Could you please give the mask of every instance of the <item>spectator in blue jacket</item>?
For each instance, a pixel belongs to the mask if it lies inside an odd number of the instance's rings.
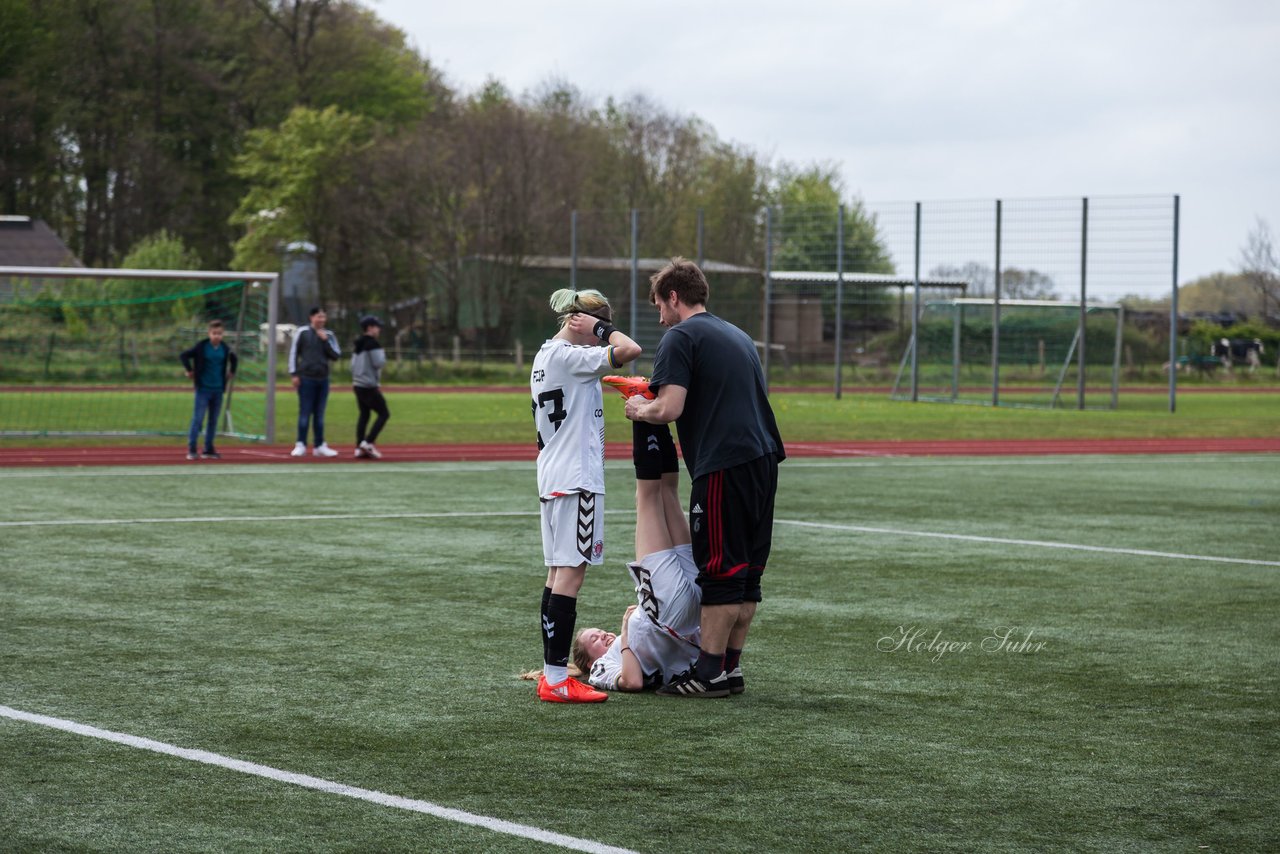
[[[179,355],[186,377],[193,380],[195,390],[193,414],[188,433],[187,460],[197,460],[197,445],[202,423],[207,419],[203,452],[199,456],[205,459],[221,459],[214,443],[224,395],[237,369],[237,356],[223,341],[225,331],[223,321],[215,319],[209,322],[207,337]]]

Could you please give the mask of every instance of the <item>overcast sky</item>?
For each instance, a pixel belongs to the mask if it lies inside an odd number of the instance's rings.
[[[983,0],[968,2],[773,0],[647,0],[642,4],[600,0],[485,0],[469,3],[410,0],[365,0],[381,18],[399,27],[456,88],[469,93],[494,76],[519,95],[555,77],[571,83],[596,102],[642,93],[670,112],[695,115],[710,123],[720,138],[793,163],[830,162],[839,165],[850,194],[872,201],[1181,194],[1180,281],[1238,267],[1240,250],[1259,215],[1280,238],[1280,3],[1273,0],[1057,0]]]

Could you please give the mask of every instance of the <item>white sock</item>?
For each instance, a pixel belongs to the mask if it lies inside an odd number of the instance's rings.
[[[568,677],[567,666],[559,666],[544,664],[543,672],[548,684],[554,686],[562,682]]]

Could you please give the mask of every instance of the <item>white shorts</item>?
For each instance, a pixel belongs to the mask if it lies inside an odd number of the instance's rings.
[[[570,495],[541,500],[541,526],[545,565],[573,567],[584,564],[599,565],[603,563],[604,495],[593,493],[576,493]]]
[[[653,624],[673,636],[688,639],[697,637],[700,623],[701,589],[697,584],[698,569],[693,559],[691,545],[685,544],[648,555],[628,565],[634,584],[639,608]]]

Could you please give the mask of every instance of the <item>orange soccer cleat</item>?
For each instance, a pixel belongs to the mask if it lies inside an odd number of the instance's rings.
[[[611,375],[601,378],[603,383],[616,389],[625,398],[630,398],[638,395],[650,400],[655,399],[655,395],[650,391],[647,377]]]
[[[608,699],[608,694],[597,690],[571,677],[553,686],[548,684],[545,676],[540,676],[537,685],[537,694],[539,699],[546,702],[565,703],[594,703],[603,702]]]

